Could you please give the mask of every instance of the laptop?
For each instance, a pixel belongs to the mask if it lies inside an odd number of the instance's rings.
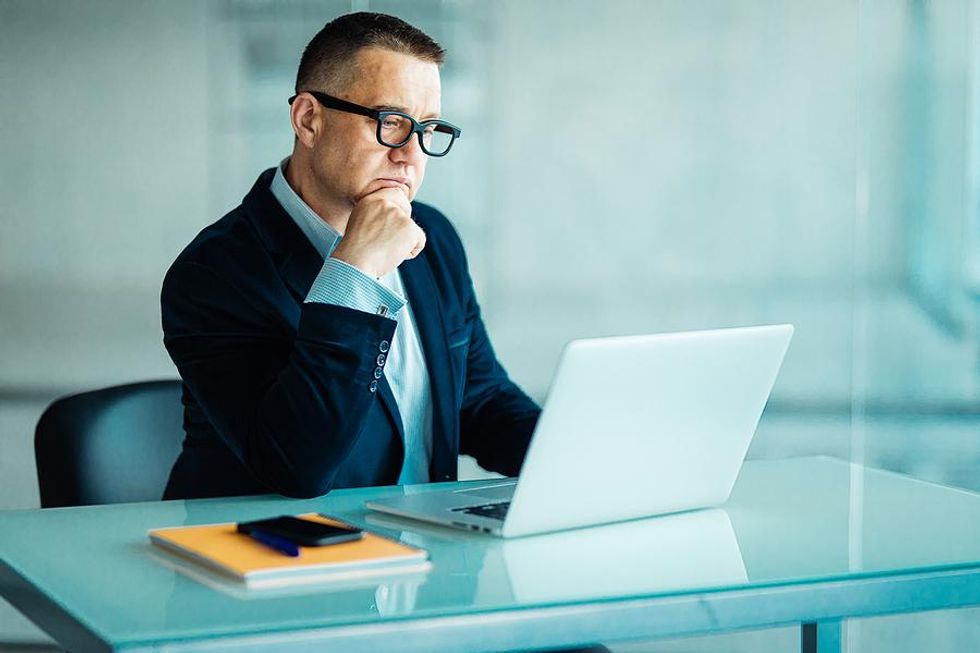
[[[562,352],[543,410],[532,437],[519,478],[502,479],[454,490],[430,490],[367,502],[367,509],[508,538],[641,518],[716,506],[728,499],[794,332],[791,324],[621,337],[574,340]]]

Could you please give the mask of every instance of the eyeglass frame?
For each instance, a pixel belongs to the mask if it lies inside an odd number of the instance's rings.
[[[420,147],[426,155],[434,157],[441,157],[448,154],[456,140],[461,137],[461,129],[446,121],[439,119],[417,121],[411,116],[400,111],[378,110],[367,107],[317,91],[302,91],[288,98],[288,104],[292,105],[299,94],[304,92],[310,94],[324,107],[348,113],[369,117],[376,121],[376,137],[379,144],[394,149],[405,146],[411,139],[413,135],[417,134]],[[389,116],[396,116],[410,120],[412,128],[402,142],[396,145],[390,144],[384,141],[381,133],[383,120]],[[425,128],[430,125],[447,128],[453,137],[445,151],[439,154],[430,153],[423,141],[423,135]]]

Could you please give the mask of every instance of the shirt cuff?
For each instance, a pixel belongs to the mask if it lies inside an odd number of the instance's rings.
[[[336,305],[354,309],[395,319],[395,316],[408,301],[356,267],[336,258],[327,257],[307,296],[305,301]]]

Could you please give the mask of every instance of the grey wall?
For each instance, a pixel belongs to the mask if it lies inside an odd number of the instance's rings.
[[[208,161],[207,121],[208,83],[204,5],[194,2],[6,2],[0,5],[0,76],[4,89],[0,112],[0,178],[0,361],[0,388],[73,388],[174,373],[160,345],[158,297],[160,281],[172,258],[207,213]]]
[[[851,350],[880,337],[875,319],[858,331],[850,311],[858,291],[903,293],[973,347],[974,315],[963,268],[975,252],[963,251],[969,221],[970,161],[970,3],[877,3],[862,12],[852,3],[543,2],[381,4],[432,31],[451,50],[445,76],[445,110],[466,128],[452,160],[434,162],[422,197],[446,210],[464,233],[497,345],[535,395],[543,393],[560,346],[569,337],[780,320],[795,320],[800,332],[777,395],[845,402],[851,393]],[[158,343],[156,293],[168,262],[196,231],[234,205],[260,170],[289,152],[286,98],[301,48],[324,19],[346,10],[347,4],[247,2],[8,2],[3,4],[3,191],[0,203],[0,286],[4,300],[1,386],[76,387],[174,373]],[[975,396],[976,382],[964,389],[959,379],[946,390],[962,400]],[[886,385],[871,390],[886,397],[908,398]],[[908,351],[888,350],[885,359],[908,358]]]

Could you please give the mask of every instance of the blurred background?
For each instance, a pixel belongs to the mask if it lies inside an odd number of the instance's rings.
[[[420,197],[452,218],[465,242],[488,327],[502,362],[531,395],[542,400],[562,345],[570,338],[781,322],[794,322],[797,332],[749,455],[759,459],[822,453],[980,491],[980,0],[621,1],[539,0],[290,1],[252,0],[0,1],[0,510],[39,506],[32,445],[34,424],[48,403],[62,394],[130,381],[177,376],[160,339],[159,288],[170,262],[198,231],[238,204],[259,173],[288,155],[292,143],[287,104],[302,48],[327,20],[354,9],[393,13],[423,29],[449,50],[443,73],[443,114],[465,132],[449,158],[431,161]],[[974,650],[980,641],[980,610],[851,622],[852,651]],[[787,630],[630,646],[621,650],[685,651],[793,650],[798,634]],[[45,646],[46,637],[1,603],[0,651]],[[463,475],[481,473],[464,459]]]

